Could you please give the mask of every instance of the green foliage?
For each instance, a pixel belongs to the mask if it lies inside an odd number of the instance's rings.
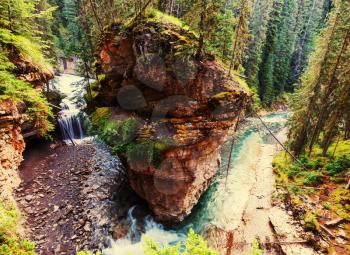
[[[46,99],[42,95],[41,93],[32,88],[32,87],[29,83],[16,79],[16,77],[8,71],[0,69],[0,100],[4,100],[9,99],[15,102],[22,102],[26,103],[27,109],[26,113],[28,114],[35,123],[35,126],[38,130],[40,135],[44,135],[48,132],[53,130],[53,125],[49,121],[49,117],[52,117],[51,109]]]
[[[102,255],[102,253],[100,252],[92,253],[94,252],[86,251],[80,251],[75,255]]]
[[[262,250],[258,241],[258,240],[255,239],[253,242],[253,245],[249,255],[263,255],[263,250]]]
[[[323,174],[319,172],[311,171],[313,172],[308,172],[304,173],[304,178],[305,178],[303,182],[306,185],[313,185],[321,183],[323,179]]]
[[[319,231],[320,230],[320,226],[318,222],[317,217],[316,215],[310,212],[305,215],[304,220],[305,228],[309,230]]]
[[[145,162],[149,164],[151,164],[156,167],[160,167],[162,160],[162,152],[169,148],[169,143],[162,141],[154,141],[150,140],[148,141],[136,142],[132,143],[127,146],[127,155],[128,161],[133,162]]]
[[[339,157],[335,160],[331,160],[326,166],[326,170],[328,171],[329,175],[334,176],[344,171],[349,170],[350,166],[350,157],[346,155],[342,155],[344,156]]]
[[[13,238],[7,237],[3,235],[0,232],[0,255],[35,255],[35,246],[33,242],[28,241],[24,240],[20,240],[19,238]]]
[[[181,255],[179,254],[187,255],[218,255],[219,253],[209,248],[207,243],[201,236],[197,234],[191,229],[188,234],[187,239],[184,243],[180,243],[174,246],[169,246],[161,247],[150,239],[145,236],[143,238],[143,242],[145,246],[145,255]]]
[[[18,227],[19,229],[21,217],[19,211],[13,205],[4,203],[5,202],[0,201],[0,255],[35,255],[35,245],[31,242],[25,240],[21,240],[17,235]]]

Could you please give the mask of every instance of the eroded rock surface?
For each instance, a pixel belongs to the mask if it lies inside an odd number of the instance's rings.
[[[101,41],[98,54],[100,59],[99,66],[104,76],[95,92],[95,102],[98,107],[113,107],[130,113],[139,120],[141,126],[135,140],[139,143],[152,141],[166,143],[168,148],[162,152],[162,162],[156,166],[146,158],[128,159],[128,175],[131,186],[139,195],[147,201],[159,221],[171,223],[182,221],[191,211],[201,195],[208,187],[220,164],[220,148],[226,137],[228,129],[233,126],[243,117],[250,100],[250,93],[242,87],[238,78],[229,76],[227,68],[209,55],[200,60],[193,56],[199,41],[195,34],[175,24],[163,22],[147,17],[127,26],[119,25],[112,25]]]
[[[17,172],[17,169],[23,159],[22,155],[25,146],[23,138],[21,133],[20,125],[26,117],[19,113],[17,107],[9,100],[5,100],[0,103],[0,192],[0,200],[12,200],[12,195],[13,189],[17,187],[20,183],[20,179]]]

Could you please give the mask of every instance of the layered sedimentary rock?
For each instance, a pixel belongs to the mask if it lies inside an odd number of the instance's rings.
[[[20,114],[16,106],[9,100],[5,100],[0,103],[0,192],[0,200],[7,200],[12,199],[12,193],[13,189],[17,187],[20,183],[20,179],[17,173],[17,169],[22,160],[22,154],[25,146],[20,126],[26,117]]]
[[[198,38],[194,32],[156,16],[152,15],[124,25],[112,25],[102,38],[98,52],[100,70],[104,75],[95,94],[95,104],[100,107],[112,107],[135,116],[140,122],[140,127],[133,143],[154,142],[156,147],[161,147],[161,162],[157,165],[146,157],[128,157],[128,171],[129,181],[133,189],[148,202],[158,220],[167,223],[180,222],[189,214],[201,195],[208,187],[220,164],[220,147],[225,140],[229,128],[233,127],[244,115],[250,100],[250,92],[240,85],[240,80],[229,75],[226,67],[212,56],[208,55],[202,58],[195,57],[198,46]]]
[[[37,136],[36,128],[31,120],[25,113],[28,106],[22,102],[18,102],[14,103],[11,99],[0,100],[0,192],[0,200],[12,200],[12,191],[19,185],[20,181],[17,171],[18,167],[23,159],[22,154],[25,147],[24,137]],[[14,71],[18,79],[31,83],[34,89],[41,91],[48,81],[53,78],[53,73],[49,70],[45,71],[41,70],[22,58],[20,54],[13,49],[13,53],[9,56],[15,67]]]

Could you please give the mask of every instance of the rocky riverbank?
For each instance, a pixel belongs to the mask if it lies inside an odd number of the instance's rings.
[[[118,222],[118,218],[124,216],[131,205],[134,197],[128,187],[124,185],[124,170],[118,158],[111,156],[107,148],[97,142],[73,146],[69,146],[46,143],[33,146],[24,154],[25,160],[19,169],[22,182],[16,192],[16,196],[20,209],[24,212],[29,236],[36,244],[38,254],[66,254],[73,255],[78,250],[95,250],[103,248],[108,240],[113,224]]]

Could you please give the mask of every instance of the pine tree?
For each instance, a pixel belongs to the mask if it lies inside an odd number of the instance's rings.
[[[348,116],[348,109],[346,108],[349,104],[349,74],[350,70],[349,65],[346,64],[350,56],[350,20],[348,16],[350,9],[350,3],[346,0],[336,0],[335,7],[329,18],[328,25],[322,32],[317,44],[316,50],[311,56],[308,67],[302,78],[302,85],[297,94],[294,104],[294,115],[291,121],[291,131],[290,135],[292,142],[292,148],[297,155],[303,152],[308,145],[310,154],[315,143],[319,141],[320,135],[323,131],[325,135],[322,143],[325,155],[332,140],[337,133],[342,123],[346,123]]]
[[[249,28],[249,21],[252,9],[252,4],[250,0],[240,0],[237,6],[238,6],[239,14],[237,23],[235,26],[234,41],[232,51],[232,55],[229,70],[230,73],[232,69],[237,70],[242,65],[245,55],[250,37]]]
[[[275,94],[273,78],[274,70],[273,70],[276,52],[277,48],[278,29],[281,20],[282,2],[281,0],[274,0],[272,10],[270,16],[270,20],[268,25],[265,44],[262,53],[262,61],[260,65],[259,72],[259,92],[260,98],[264,105],[270,106],[272,102]]]

